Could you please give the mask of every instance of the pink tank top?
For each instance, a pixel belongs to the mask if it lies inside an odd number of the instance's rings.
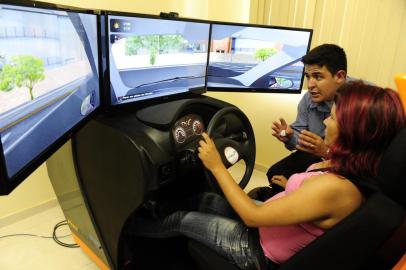
[[[324,230],[310,223],[304,223],[298,224],[284,226],[266,227],[259,227],[260,242],[265,255],[268,258],[274,262],[279,263],[283,263],[296,253],[306,246],[316,238],[324,233]],[[282,197],[291,192],[299,188],[303,181],[311,176],[326,173],[321,171],[317,171],[313,172],[305,172],[292,175],[289,179],[286,186],[285,191],[281,192],[271,198],[266,202]],[[310,166],[308,170],[310,170],[312,166]]]

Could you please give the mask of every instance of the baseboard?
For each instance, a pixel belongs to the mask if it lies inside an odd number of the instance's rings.
[[[0,218],[0,228],[7,226],[39,213],[52,208],[59,205],[57,199],[55,198],[35,206],[28,208],[16,213]]]

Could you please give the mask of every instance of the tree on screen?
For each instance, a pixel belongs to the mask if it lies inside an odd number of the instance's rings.
[[[0,52],[0,70],[1,72],[2,68],[5,64],[6,60],[4,55]]]
[[[141,49],[149,53],[150,58],[149,61],[151,65],[155,65],[157,54],[163,54],[168,53],[172,51],[177,51],[182,50],[185,42],[181,35],[150,35],[146,36],[134,36],[127,38],[125,46],[125,55],[137,55]]]
[[[6,65],[4,60],[3,62],[0,62],[0,91],[2,91],[7,92],[12,90],[14,86],[15,82],[15,67],[11,65]]]
[[[262,61],[264,61],[268,58],[272,56],[277,53],[277,50],[273,48],[259,48],[261,49],[257,49],[254,54],[254,58],[258,59]]]
[[[2,69],[0,73],[0,91],[11,91],[15,87],[24,87],[28,88],[31,100],[35,99],[34,98],[33,93],[33,89],[36,84],[41,81],[45,78],[44,71],[44,65],[42,60],[33,56],[29,55],[19,55],[11,58],[10,64],[5,64]]]

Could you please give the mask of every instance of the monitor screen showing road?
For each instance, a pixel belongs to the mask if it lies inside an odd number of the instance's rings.
[[[168,20],[155,18],[135,17],[129,17],[113,15],[108,15],[109,58],[109,68],[111,95],[111,104],[113,105],[132,102],[187,92],[195,88],[203,88],[205,84],[210,24],[192,21]]]
[[[217,24],[212,24],[211,44],[208,71],[207,87],[212,88],[229,88],[234,90],[253,89],[260,89],[271,92],[274,90],[298,91],[300,92],[303,79],[303,65],[300,61],[302,56],[307,53],[311,37],[311,30],[297,29],[256,27],[235,25]]]
[[[13,177],[33,160],[44,153],[54,143],[100,105],[99,94],[97,31],[97,15],[39,8],[0,4],[0,133],[5,167],[9,178]]]

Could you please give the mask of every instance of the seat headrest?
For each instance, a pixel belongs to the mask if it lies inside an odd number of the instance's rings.
[[[377,180],[379,187],[382,191],[384,193],[392,199],[400,204],[404,207],[406,207],[406,128],[403,128],[396,136],[391,143],[383,156],[379,167]]]

